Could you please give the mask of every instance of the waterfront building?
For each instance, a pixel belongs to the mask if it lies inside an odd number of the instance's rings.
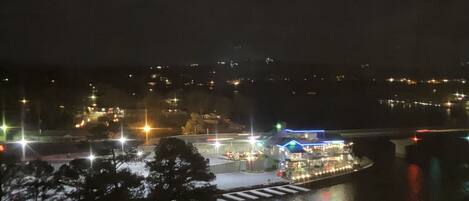
[[[267,144],[265,154],[278,161],[279,165],[278,175],[292,180],[303,179],[322,176],[352,169],[357,162],[353,156],[351,147],[353,143],[347,143],[338,137],[331,134],[327,135],[324,130],[297,130],[285,129],[270,138]]]

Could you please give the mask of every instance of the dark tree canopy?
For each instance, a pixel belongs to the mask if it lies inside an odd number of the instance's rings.
[[[50,164],[45,161],[37,160],[33,160],[19,167],[12,178],[16,182],[12,182],[14,191],[10,192],[11,194],[9,197],[14,200],[47,200],[57,195],[57,192],[61,192],[61,188],[56,181],[54,174],[54,168]]]
[[[103,201],[122,200],[133,200],[141,195],[143,190],[143,178],[140,176],[133,173],[127,168],[122,168],[123,164],[133,160],[136,155],[129,151],[123,154],[117,155],[111,146],[110,155],[100,157],[94,160],[92,165],[88,159],[76,159],[60,167],[56,174],[62,184],[73,188],[75,190],[68,192],[68,196],[76,200],[99,200]]]
[[[9,184],[16,171],[17,167],[16,163],[18,159],[12,155],[9,155],[4,152],[0,152],[0,199],[4,196],[6,192],[5,189],[9,187]]]
[[[182,140],[175,138],[163,138],[155,149],[155,160],[148,163],[150,170],[150,174],[148,178],[149,183],[152,185],[151,194],[151,199],[160,201],[173,200],[201,200],[199,201],[213,200],[213,195],[216,190],[216,186],[209,183],[211,181],[215,179],[215,175],[209,171],[209,161],[202,156],[192,144],[186,143]]]

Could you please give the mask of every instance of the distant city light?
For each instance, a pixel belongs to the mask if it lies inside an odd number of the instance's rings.
[[[449,101],[444,104],[448,107],[451,107],[453,104]]]
[[[28,146],[26,145],[30,142],[24,139],[22,139],[18,141],[16,143],[20,144],[22,147]]]
[[[416,136],[415,136],[411,138],[412,141],[416,143],[417,142],[421,140],[422,139],[420,139]]]
[[[28,102],[30,102],[26,99],[24,98],[20,100],[21,103],[26,104]]]

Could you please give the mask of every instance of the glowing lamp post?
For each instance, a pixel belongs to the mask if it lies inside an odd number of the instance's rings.
[[[143,128],[143,130],[145,133],[146,140],[148,143],[148,135],[151,130],[151,127],[149,125],[145,125]]]
[[[91,153],[90,154],[87,158],[88,158],[89,161],[90,159],[90,165],[92,168],[93,162],[96,158],[96,156]]]
[[[4,123],[1,127],[0,125],[0,129],[4,132],[2,133],[6,133],[9,127],[5,124]]]
[[[217,141],[214,143],[215,148],[217,148],[218,149],[221,145],[221,143]]]
[[[123,126],[121,123],[121,136],[118,140],[121,144],[121,148],[123,152],[124,150],[124,145],[128,139],[124,137]]]
[[[142,128],[145,133],[146,142],[148,142],[148,134],[151,130],[152,129],[148,123],[147,111],[145,108],[145,124],[143,128]]]
[[[249,138],[249,142],[251,145],[255,145],[255,144],[257,141],[255,137],[254,136],[250,136]]]
[[[24,137],[24,135],[21,140],[17,141],[17,143],[21,145],[22,151],[22,161],[25,161],[25,156],[26,146],[28,145],[29,141],[25,140]]]
[[[218,141],[218,138],[213,145],[214,145],[216,153],[220,152],[219,151],[219,147],[220,148],[222,144]]]
[[[124,145],[127,140],[128,142],[128,139],[122,136],[120,136],[122,137],[118,139],[121,144],[121,145],[122,150],[124,150]]]
[[[278,132],[279,131],[282,129],[282,124],[281,123],[277,123],[275,126]]]

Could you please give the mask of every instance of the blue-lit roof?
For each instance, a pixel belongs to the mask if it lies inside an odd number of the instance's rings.
[[[299,139],[286,139],[284,140],[277,145],[284,147],[285,147],[292,144],[298,144],[302,146],[317,146],[324,145],[327,143],[321,142],[315,142],[303,141]]]
[[[317,142],[304,141],[300,139],[284,139],[284,140],[278,143],[277,142],[277,146],[283,147],[288,149],[291,153],[297,153],[304,152],[303,146],[320,146],[330,144],[341,144],[345,142],[342,140],[319,141]]]
[[[302,144],[299,143],[294,140],[293,140],[289,142],[283,146],[281,146],[289,150],[290,153],[303,153],[306,151],[303,148]]]

